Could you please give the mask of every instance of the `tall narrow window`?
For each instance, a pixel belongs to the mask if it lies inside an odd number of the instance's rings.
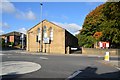
[[[38,42],[38,35],[36,35],[36,42]]]
[[[40,33],[40,28],[38,28],[38,33]]]
[[[47,38],[47,27],[45,25],[43,31],[44,38]]]
[[[54,28],[50,27],[50,40],[53,40],[53,29]]]
[[[38,41],[42,40],[41,39],[41,32],[39,27],[38,29]]]

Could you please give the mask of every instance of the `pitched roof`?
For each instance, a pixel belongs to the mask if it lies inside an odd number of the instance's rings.
[[[14,35],[21,36],[21,34],[24,34],[19,32],[14,31],[12,32],[11,32],[1,35],[4,36],[9,36]]]
[[[64,28],[63,28],[56,24],[45,19],[45,20],[42,21],[37,24],[33,27],[28,30],[27,32],[34,28],[41,23],[45,21],[46,21],[62,29],[63,29],[69,33],[74,36],[73,34],[72,34]]]
[[[42,21],[37,24],[28,30],[27,32],[34,28],[41,23],[45,21],[46,21],[50,23],[59,27],[65,30],[65,29],[61,27],[58,25],[54,24],[54,23],[49,21],[45,19],[45,20]]]

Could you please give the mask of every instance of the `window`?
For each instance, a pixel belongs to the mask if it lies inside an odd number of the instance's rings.
[[[50,40],[53,40],[53,29],[54,28],[50,27]]]
[[[38,33],[40,33],[40,28],[38,28]]]
[[[47,27],[45,25],[43,31],[44,38],[47,38]]]
[[[41,32],[39,27],[37,31],[38,33],[38,38],[37,38],[39,42],[41,39]]]
[[[38,42],[38,35],[36,35],[36,42]]]

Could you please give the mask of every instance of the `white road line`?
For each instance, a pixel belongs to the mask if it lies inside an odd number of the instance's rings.
[[[120,69],[119,67],[116,67],[119,71]]]
[[[47,59],[49,58],[44,57],[40,57],[40,59],[48,60]]]
[[[5,54],[1,54],[0,52],[0,56],[2,55],[6,55]]]
[[[22,53],[28,53],[26,52],[19,52]]]
[[[76,71],[76,72],[72,74],[72,75],[67,78],[69,79],[74,78],[76,76],[83,71]]]

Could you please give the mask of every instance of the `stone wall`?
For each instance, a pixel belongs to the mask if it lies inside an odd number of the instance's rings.
[[[116,56],[120,55],[120,49],[102,49],[90,48],[82,48],[82,54],[90,54],[101,55],[105,55],[105,52],[109,52],[110,54],[111,55]]]

